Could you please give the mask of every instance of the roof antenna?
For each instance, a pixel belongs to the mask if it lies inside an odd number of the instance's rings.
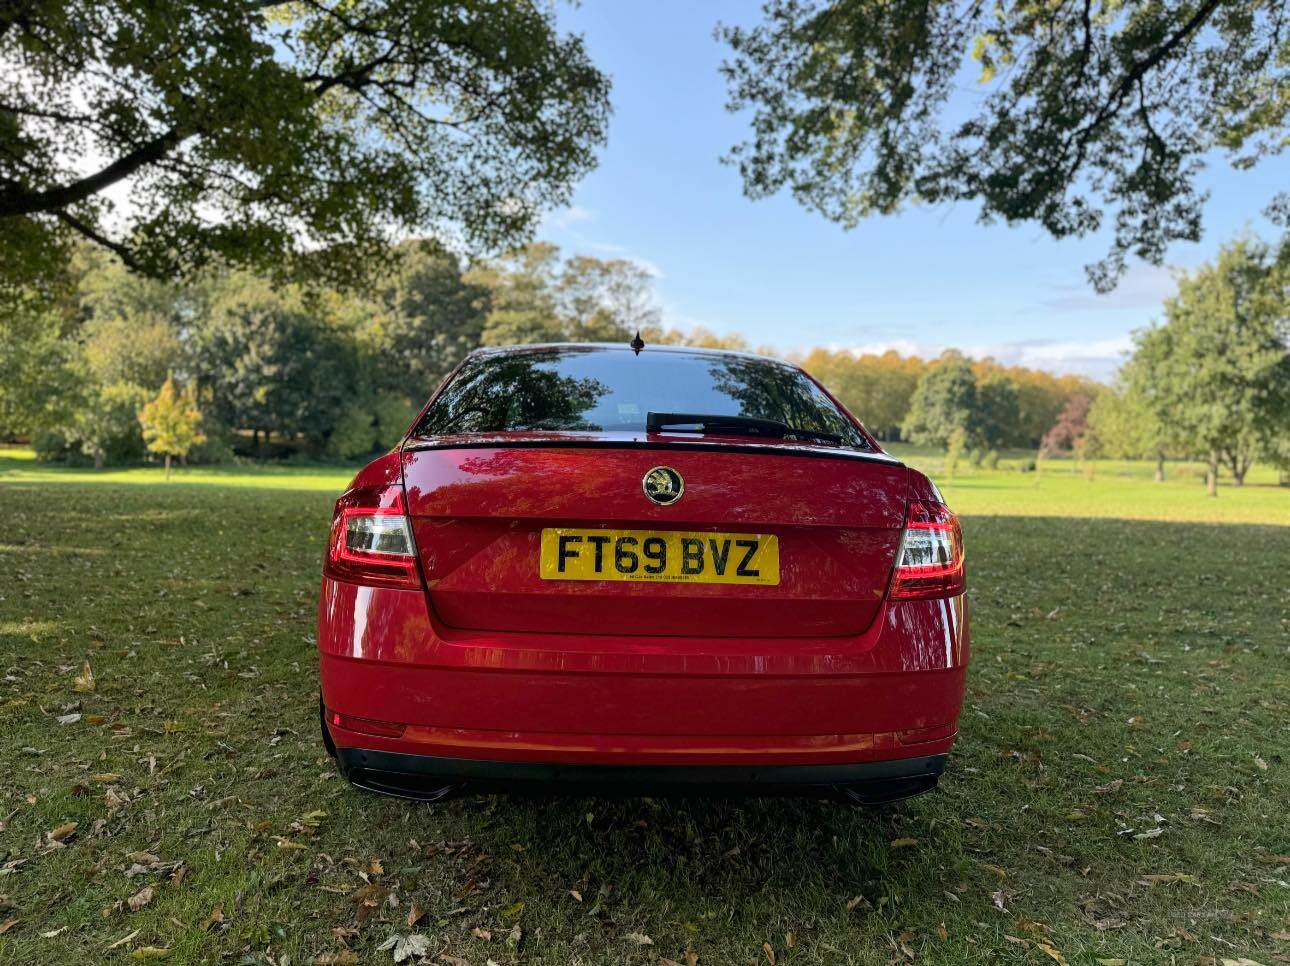
[[[637,356],[641,351],[645,346],[645,343],[640,334],[638,329],[635,336],[629,343],[629,346]]]

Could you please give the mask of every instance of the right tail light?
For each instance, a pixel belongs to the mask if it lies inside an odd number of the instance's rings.
[[[903,537],[893,577],[890,598],[896,600],[934,599],[958,596],[966,590],[962,533],[957,516],[941,503],[915,500],[908,503]]]

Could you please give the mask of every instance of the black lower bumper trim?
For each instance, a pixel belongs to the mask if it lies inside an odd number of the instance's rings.
[[[749,794],[839,795],[855,804],[884,804],[934,789],[944,769],[945,755],[935,755],[885,761],[842,764],[765,766],[721,765],[580,765],[443,758],[340,747],[337,758],[343,775],[356,786],[396,797],[436,801],[463,790],[507,790],[636,794]]]

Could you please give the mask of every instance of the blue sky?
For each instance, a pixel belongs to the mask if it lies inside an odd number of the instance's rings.
[[[1162,269],[1136,263],[1114,293],[1098,297],[1086,281],[1083,266],[1107,253],[1107,236],[1055,242],[1038,227],[980,226],[973,206],[916,208],[845,231],[782,196],[756,203],[744,198],[737,170],[719,162],[722,155],[745,136],[746,120],[726,112],[724,83],[717,70],[726,50],[712,35],[717,22],[749,24],[758,18],[754,2],[707,2],[592,0],[559,14],[567,28],[584,34],[592,57],[613,79],[613,119],[599,166],[579,187],[572,208],[548,214],[539,233],[571,252],[636,259],[653,269],[665,324],[741,333],[753,344],[791,353],[817,345],[936,354],[945,345],[1035,367],[1110,377],[1133,329],[1159,317],[1161,300],[1173,290],[1172,269],[1193,267],[1213,255],[1219,244],[1247,228],[1273,237],[1260,211],[1287,182],[1287,157],[1275,158],[1251,172],[1235,172],[1218,158],[1201,181],[1212,192],[1200,245],[1175,245]]]

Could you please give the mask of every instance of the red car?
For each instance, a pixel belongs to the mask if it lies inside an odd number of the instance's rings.
[[[324,740],[350,782],[383,793],[435,801],[459,789],[547,783],[569,788],[785,790],[836,793],[857,804],[891,801],[934,788],[957,733],[969,648],[962,539],[958,522],[929,478],[892,458],[824,388],[796,366],[754,355],[652,346],[542,345],[476,351],[445,380],[398,448],[365,466],[336,504],[322,586],[318,636]]]

